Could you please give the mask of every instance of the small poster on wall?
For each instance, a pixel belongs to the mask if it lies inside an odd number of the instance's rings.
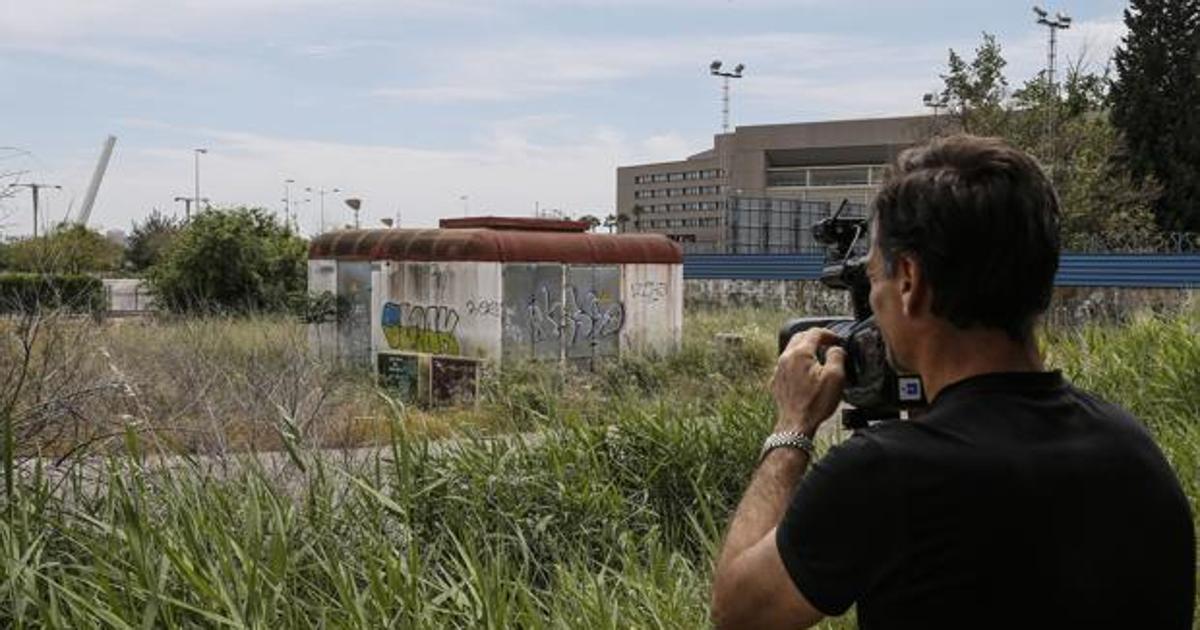
[[[378,381],[380,386],[393,391],[398,398],[406,402],[420,402],[420,368],[418,355],[412,354],[388,353],[379,353],[377,357],[377,365]]]

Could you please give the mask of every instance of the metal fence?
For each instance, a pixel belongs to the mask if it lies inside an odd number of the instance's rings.
[[[1200,253],[1186,254],[1063,254],[1055,281],[1056,286],[1143,288],[1200,288]],[[815,280],[820,278],[824,262],[823,254],[778,254],[774,255],[685,255],[684,279],[779,280]]]
[[[141,279],[103,279],[108,314],[116,316],[125,315],[135,315],[149,312],[155,309],[152,295]]]
[[[782,198],[730,197],[728,207],[725,253],[736,254],[776,254],[795,253],[814,254],[823,252],[824,248],[812,238],[812,226],[819,221],[830,216],[836,210],[829,202],[808,201]],[[866,208],[860,204],[848,204],[842,215],[864,217]]]
[[[724,222],[724,240],[720,242],[680,242],[685,255],[800,255],[823,254],[827,250],[813,239],[812,230],[814,224],[832,215],[843,204],[782,198],[732,196],[727,201]],[[1200,253],[1200,233],[1182,232],[1152,233],[1133,230],[1114,234],[1072,234],[1064,236],[1063,251],[1072,254],[1187,254]],[[842,217],[867,217],[868,208],[863,204],[845,202]],[[864,240],[859,244],[864,252],[868,243]]]

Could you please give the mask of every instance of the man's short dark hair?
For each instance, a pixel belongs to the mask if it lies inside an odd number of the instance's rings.
[[[892,165],[873,204],[877,244],[890,276],[898,253],[913,254],[933,289],[932,312],[960,328],[984,327],[1004,330],[1016,341],[1030,338],[1036,318],[1049,307],[1059,255],[1059,204],[1053,186],[1037,163],[1027,154],[996,138],[957,135],[905,150]]]

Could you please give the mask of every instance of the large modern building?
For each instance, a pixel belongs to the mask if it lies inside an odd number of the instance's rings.
[[[935,121],[929,116],[906,117],[737,127],[733,132],[715,136],[713,148],[682,160],[621,167],[617,169],[617,212],[620,231],[660,232],[683,244],[688,252],[729,251],[752,252],[791,251],[811,246],[807,229],[811,222],[847,200],[858,209],[869,203],[880,183],[884,169],[900,151],[933,135]]]

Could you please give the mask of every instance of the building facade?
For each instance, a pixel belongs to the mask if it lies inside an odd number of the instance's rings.
[[[767,207],[784,234],[789,230],[803,231],[816,215],[838,207],[844,200],[856,207],[867,206],[881,183],[885,167],[904,149],[933,136],[935,120],[928,116],[890,118],[738,127],[732,132],[715,136],[713,148],[679,161],[624,166],[617,169],[617,215],[620,232],[659,232],[679,242],[690,252],[745,250],[745,243],[738,240],[740,217]],[[771,252],[787,246],[775,234],[762,237]],[[801,214],[790,219],[785,215],[792,210]],[[794,239],[804,240],[798,232]]]

